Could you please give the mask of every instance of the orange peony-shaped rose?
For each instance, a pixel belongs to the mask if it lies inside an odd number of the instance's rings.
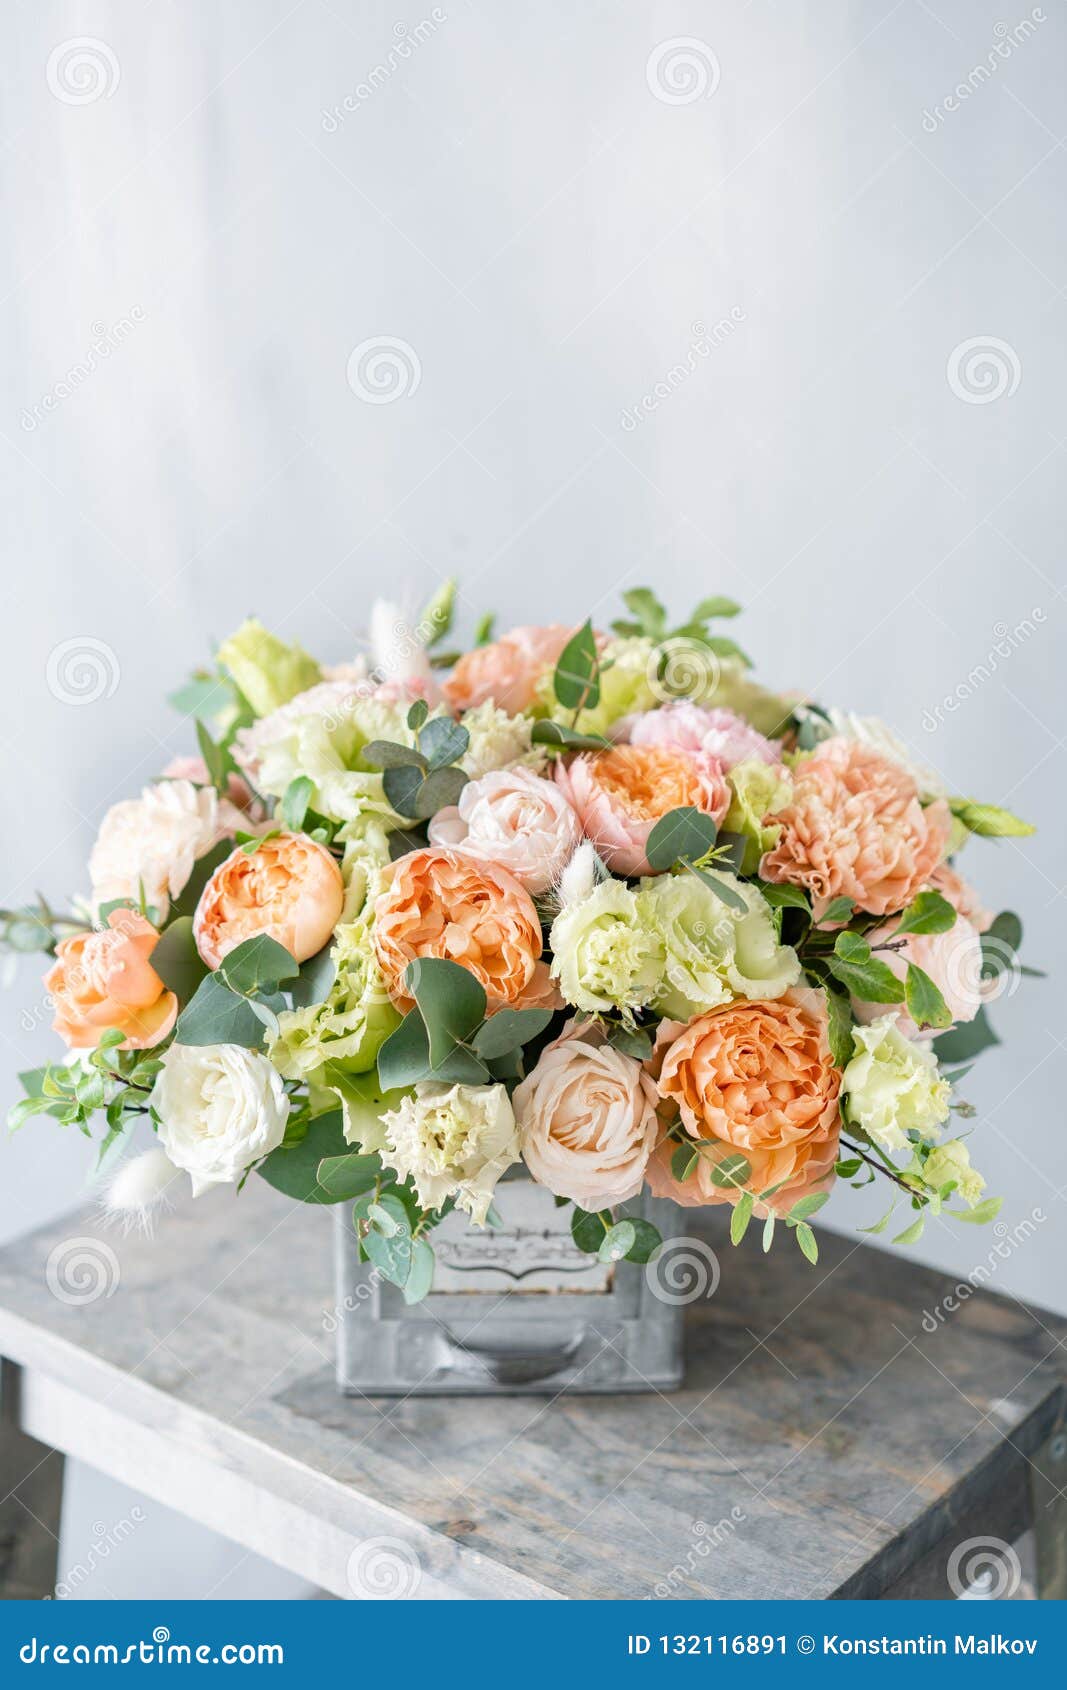
[[[378,962],[395,1002],[406,1008],[411,1004],[403,985],[407,963],[418,957],[442,958],[458,963],[475,976],[484,988],[491,1008],[552,1002],[546,966],[541,960],[542,938],[538,915],[530,895],[510,873],[498,866],[445,849],[431,847],[400,857],[375,905],[374,941]]]
[[[324,948],[340,918],[344,901],[344,887],[340,869],[328,849],[302,834],[282,833],[265,839],[251,854],[239,847],[217,868],[201,894],[194,919],[194,936],[200,956],[210,969],[216,969],[227,953],[246,940],[264,933],[283,945],[299,963]]]
[[[705,1146],[695,1171],[681,1184],[672,1177],[670,1161],[677,1144],[664,1138],[649,1164],[647,1178],[652,1192],[690,1206],[736,1201],[743,1188],[755,1196],[776,1186],[780,1188],[759,1210],[786,1214],[799,1197],[832,1184],[840,1129],[838,1098],[840,1079],[829,1050],[824,993],[799,987],[774,1001],[737,1001],[699,1017],[685,1026],[662,1022],[656,1044],[663,1060],[657,1084],[661,1097],[677,1104],[686,1131]],[[739,1152],[751,1169],[738,1187],[721,1188],[712,1181],[712,1169]]]
[[[811,892],[816,921],[834,897],[847,896],[862,910],[879,916],[901,910],[925,887],[947,850],[952,820],[944,799],[922,807],[914,780],[901,766],[859,742],[844,738],[829,739],[795,769],[793,798],[787,808],[766,819],[782,827],[776,846],[761,859],[760,871],[764,879],[804,886]]]
[[[609,750],[575,757],[568,765],[557,764],[556,779],[602,859],[617,873],[634,876],[651,873],[646,854],[647,839],[657,821],[674,808],[696,808],[721,822],[730,804],[730,794],[719,761],[713,756],[666,745],[622,745]]]
[[[94,1049],[103,1033],[112,1027],[125,1033],[122,1049],[144,1049],[154,1046],[169,1034],[177,1017],[178,1001],[174,993],[167,990],[149,960],[160,934],[137,910],[117,909],[110,913],[107,930],[77,934],[58,943],[55,962],[45,977],[45,988],[51,994],[55,1009],[54,1028],[72,1049]]]
[[[443,683],[442,692],[452,709],[460,712],[490,701],[512,715],[523,711],[534,701],[537,685],[547,670],[554,667],[573,630],[561,625],[535,626],[518,626],[494,642],[474,648],[460,657],[448,679]]]

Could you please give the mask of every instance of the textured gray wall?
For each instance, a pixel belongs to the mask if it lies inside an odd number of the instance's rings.
[[[1055,967],[1063,951],[1062,518],[1065,293],[1064,9],[1059,0],[1026,12],[986,0],[785,0],[785,4],[469,3],[407,11],[340,0],[39,4],[10,19],[3,78],[0,469],[10,530],[4,597],[4,901],[80,885],[97,817],[186,744],[161,694],[248,610],[334,660],[352,653],[373,591],[406,583],[417,596],[454,571],[468,610],[494,607],[507,619],[607,617],[621,586],[653,581],[680,611],[712,589],[746,602],[742,635],[768,681],[889,717],[958,790],[1010,804],[1042,825],[1036,841],[971,846],[967,865],[995,906],[1014,905],[1028,922],[1030,960]],[[1011,1224],[1040,1208],[1036,1235],[997,1268],[998,1288],[1064,1308],[1061,984],[1030,985],[994,1010],[1005,1040],[972,1078],[982,1164]],[[146,1505],[149,1521],[84,1594],[266,1594],[290,1585]],[[14,1235],[80,1200],[86,1150],[39,1123],[5,1146],[0,1227]],[[40,987],[26,967],[0,1010],[6,1079],[51,1048]],[[84,1472],[72,1486],[64,1564],[133,1503]],[[984,1259],[994,1236],[932,1226],[916,1255],[965,1272]],[[387,337],[399,392],[386,404],[361,398],[355,347]],[[874,1219],[874,1197],[831,1206],[840,1229]]]

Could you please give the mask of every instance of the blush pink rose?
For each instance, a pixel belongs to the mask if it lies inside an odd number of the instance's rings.
[[[930,878],[930,885],[941,893],[960,915],[965,917],[980,934],[986,932],[992,924],[994,918],[991,912],[984,907],[976,890],[946,862],[936,868]]]
[[[606,751],[576,756],[568,765],[557,763],[556,779],[581,822],[583,830],[609,868],[622,875],[639,876],[651,873],[646,853],[647,839],[657,821],[674,808],[694,808],[712,816],[718,825],[729,809],[730,795],[719,760],[702,753],[691,754],[669,746],[622,745]]]
[[[755,759],[774,765],[781,762],[781,746],[761,734],[746,720],[727,708],[707,708],[685,701],[679,701],[628,718],[623,738],[636,745],[669,745],[690,753],[703,753],[717,758],[726,771],[745,759]]]
[[[437,811],[428,828],[430,842],[505,867],[531,894],[543,893],[551,886],[583,838],[580,822],[559,786],[520,766],[507,771],[495,771],[465,785],[457,805]]]
[[[494,642],[474,648],[461,656],[442,688],[446,701],[458,713],[490,701],[513,715],[525,710],[533,703],[539,682],[548,670],[554,667],[574,629],[561,625],[536,626],[524,625],[515,628]]]
[[[206,763],[202,757],[195,755],[187,755],[173,758],[162,771],[164,778],[188,781],[199,787],[210,787],[212,783]],[[227,781],[227,799],[252,820],[261,820],[265,812],[263,805],[256,800],[248,784],[241,775],[234,771],[229,774]]]
[[[512,1100],[519,1131],[522,1156],[533,1178],[554,1193],[592,1211],[611,1207],[638,1195],[658,1134],[656,1085],[638,1061],[611,1047],[598,1027],[570,1022],[561,1036],[543,1050],[531,1074],[516,1088]]]
[[[954,925],[944,933],[927,935],[907,934],[899,943],[899,949],[877,951],[877,955],[903,982],[909,961],[925,972],[940,991],[956,1024],[973,1020],[987,993],[989,983],[982,980],[982,953],[979,932],[966,916],[958,913]],[[920,1031],[903,1005],[890,1006],[853,1000],[853,1011],[857,1021],[868,1023],[887,1013],[887,1008],[894,1008],[899,1029],[908,1038],[932,1036],[933,1030]],[[893,937],[897,924],[893,922],[869,932],[867,937],[872,947],[881,945]]]
[[[947,852],[952,818],[944,799],[923,807],[913,778],[895,762],[855,740],[838,737],[824,741],[814,755],[797,764],[791,803],[768,819],[781,827],[776,846],[761,859],[760,874],[769,881],[799,885],[811,891],[816,921],[835,896],[847,896],[861,909],[878,916],[900,911],[925,887]]]

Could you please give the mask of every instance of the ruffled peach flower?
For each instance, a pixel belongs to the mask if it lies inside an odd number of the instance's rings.
[[[110,913],[107,930],[77,934],[58,943],[55,960],[44,981],[55,1008],[54,1028],[72,1049],[94,1049],[105,1031],[114,1028],[125,1033],[122,1049],[144,1049],[158,1044],[173,1028],[178,1012],[178,998],[166,988],[149,961],[160,933],[137,910],[117,909]]]
[[[430,842],[506,868],[531,894],[543,893],[553,884],[581,841],[583,833],[577,817],[558,785],[521,767],[492,772],[464,786],[457,805],[439,810],[428,825]]]
[[[553,1002],[554,994],[546,964],[541,961],[542,939],[539,917],[530,895],[507,870],[444,848],[432,847],[405,855],[394,864],[388,884],[374,904],[374,944],[378,962],[394,1002],[406,1009],[410,1004],[403,979],[408,963],[419,957],[445,958],[466,968],[484,987],[491,1008]]]
[[[634,1197],[642,1187],[647,1162],[658,1136],[655,1083],[636,1060],[609,1046],[599,1026],[570,1022],[560,1037],[545,1047],[529,1076],[515,1089],[512,1102],[519,1128],[521,1154],[533,1178],[558,1196],[569,1198],[587,1211],[610,1207]]]
[[[956,922],[946,932],[926,935],[908,934],[899,942],[900,949],[878,950],[878,957],[904,982],[909,964],[913,963],[927,974],[941,993],[952,1017],[953,1025],[973,1020],[994,982],[982,979],[983,960],[979,931],[965,915],[957,913]],[[899,1030],[908,1038],[932,1036],[934,1029],[919,1029],[903,1005],[893,1006],[853,1000],[853,1012],[857,1021],[865,1025],[894,1009]],[[871,946],[879,946],[893,938],[898,922],[893,921],[866,934]]]
[[[701,753],[691,754],[672,747],[622,745],[606,751],[577,756],[567,765],[557,764],[556,779],[601,857],[615,872],[634,877],[651,873],[645,850],[651,829],[669,810],[689,806],[711,815],[718,824],[729,809],[730,795],[719,760]]]
[[[441,690],[451,708],[459,713],[491,700],[498,707],[514,715],[533,704],[538,683],[548,669],[553,668],[574,629],[562,625],[518,626],[494,642],[472,649],[461,656]]]
[[[833,898],[844,895],[868,913],[883,915],[902,910],[929,881],[947,851],[952,817],[942,799],[922,808],[914,781],[898,764],[855,740],[832,738],[820,745],[816,753],[796,767],[792,802],[769,819],[783,829],[774,848],[761,859],[760,871],[764,879],[804,886],[811,892],[816,921]]]
[[[668,745],[692,753],[705,753],[718,759],[725,771],[748,759],[756,759],[770,765],[781,764],[782,745],[767,738],[736,712],[722,707],[708,708],[682,700],[627,718],[624,731],[613,730],[613,736],[635,745]]]
[[[824,993],[799,987],[774,1001],[737,1001],[699,1017],[685,1025],[662,1022],[656,1042],[663,1058],[657,1086],[661,1097],[677,1104],[685,1130],[704,1146],[695,1170],[683,1184],[675,1180],[669,1167],[676,1144],[664,1139],[648,1166],[648,1184],[653,1193],[690,1206],[737,1201],[742,1188],[755,1195],[779,1185],[780,1189],[758,1210],[786,1214],[800,1196],[832,1185],[840,1128],[838,1101],[840,1078],[830,1054]],[[711,1181],[712,1168],[739,1152],[752,1170],[739,1187],[720,1188]]]
[[[213,787],[196,785],[191,779],[164,779],[144,788],[139,799],[123,800],[111,806],[103,820],[90,855],[89,869],[94,907],[123,898],[150,906],[161,923],[166,919],[171,899],[177,898],[190,878],[195,862],[236,831],[249,828],[248,817],[230,801],[219,797]]]
[[[344,901],[344,885],[339,867],[329,851],[303,834],[281,833],[264,840],[251,854],[238,847],[216,870],[203,890],[194,919],[194,936],[200,957],[213,970],[231,950],[247,939],[264,934],[282,944],[299,963],[317,953],[328,942],[340,918]]]
[[[992,913],[982,904],[979,894],[949,863],[945,862],[938,865],[930,877],[930,885],[941,893],[957,912],[971,923],[979,934],[986,932],[994,920]]]

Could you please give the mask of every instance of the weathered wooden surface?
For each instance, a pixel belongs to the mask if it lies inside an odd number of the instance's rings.
[[[975,1294],[930,1333],[922,1322],[952,1286],[939,1275],[824,1233],[821,1265],[810,1271],[793,1249],[718,1248],[723,1273],[715,1298],[690,1308],[688,1384],[675,1396],[368,1400],[338,1397],[332,1379],[330,1224],[327,1212],[291,1205],[254,1179],[241,1197],[212,1193],[163,1220],[153,1240],[101,1232],[92,1216],[69,1220],[0,1251],[0,1352],[22,1367],[22,1427],[31,1436],[89,1461],[341,1595],[548,1597],[822,1597],[884,1594],[920,1563],[940,1564],[959,1535],[1011,1534],[1026,1521],[1028,1461],[1062,1415],[1065,1323],[988,1294]],[[119,1266],[94,1302],[66,1302],[50,1291],[45,1264],[71,1238],[105,1239]]]

